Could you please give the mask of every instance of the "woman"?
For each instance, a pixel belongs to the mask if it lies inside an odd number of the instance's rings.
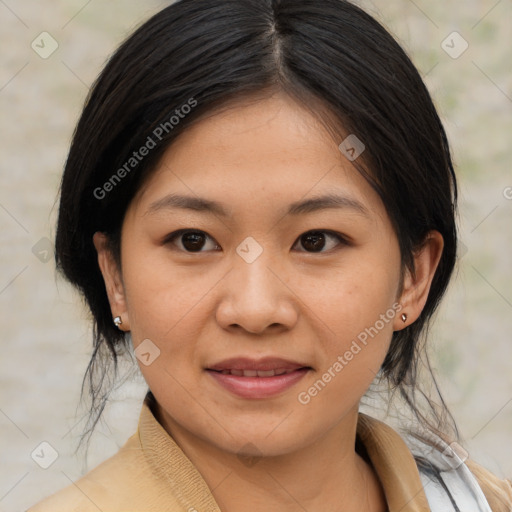
[[[430,401],[426,410],[418,405],[418,371],[423,353],[422,336],[447,287],[455,263],[457,187],[446,136],[426,88],[408,57],[383,27],[357,7],[343,0],[182,0],[159,12],[128,39],[109,61],[92,90],[75,133],[62,182],[56,245],[58,269],[83,293],[94,317],[94,351],[88,371],[94,411],[101,411],[108,393],[103,385],[119,356],[132,345],[149,390],[141,411],[138,430],[118,453],[73,484],[34,507],[30,511],[238,511],[243,510],[506,511],[512,506],[512,486],[470,461],[457,442],[444,402]],[[358,410],[363,396],[376,381],[399,391],[418,423],[408,437]]]

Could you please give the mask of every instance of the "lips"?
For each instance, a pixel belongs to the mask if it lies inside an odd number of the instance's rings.
[[[241,377],[271,377],[284,374],[292,372],[296,370],[288,370],[281,368],[282,369],[270,370],[249,370],[227,369],[223,370],[219,373],[226,375],[235,375]]]
[[[307,365],[292,361],[280,358],[273,358],[269,357],[260,359],[259,360],[245,357],[238,357],[225,360],[208,367],[208,369],[221,372],[229,371],[230,372],[236,371],[249,372],[266,372],[273,371],[279,374],[297,370],[297,369],[307,367]],[[256,374],[246,375],[249,376],[256,376]],[[264,377],[268,375],[260,375]]]
[[[298,382],[312,368],[301,363],[278,358],[266,358],[258,360],[247,358],[234,358],[222,361],[206,368],[207,372],[225,389],[238,396],[246,399],[267,398],[280,394]]]

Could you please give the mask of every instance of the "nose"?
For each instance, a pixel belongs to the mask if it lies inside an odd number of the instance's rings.
[[[223,280],[222,295],[216,313],[217,322],[226,330],[234,330],[241,329],[254,334],[261,334],[268,330],[275,333],[292,329],[298,318],[298,301],[296,296],[285,282],[285,277],[279,265],[273,264],[264,252],[254,261],[249,264],[236,254],[232,269]]]

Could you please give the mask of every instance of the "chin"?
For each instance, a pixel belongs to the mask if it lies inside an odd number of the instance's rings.
[[[214,441],[223,450],[241,457],[276,457],[289,454],[313,443],[322,434],[311,429],[311,425],[304,431],[305,422],[302,423],[302,427],[291,428],[283,422],[283,415],[271,423],[266,422],[249,426],[242,424],[230,423],[229,431],[232,435],[226,434]]]

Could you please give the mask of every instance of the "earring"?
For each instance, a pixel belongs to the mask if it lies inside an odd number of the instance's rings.
[[[118,327],[122,324],[122,320],[120,316],[116,316],[113,320],[114,323],[118,329],[121,327]]]
[[[407,316],[404,312],[401,316],[402,321],[405,323],[407,319]]]

